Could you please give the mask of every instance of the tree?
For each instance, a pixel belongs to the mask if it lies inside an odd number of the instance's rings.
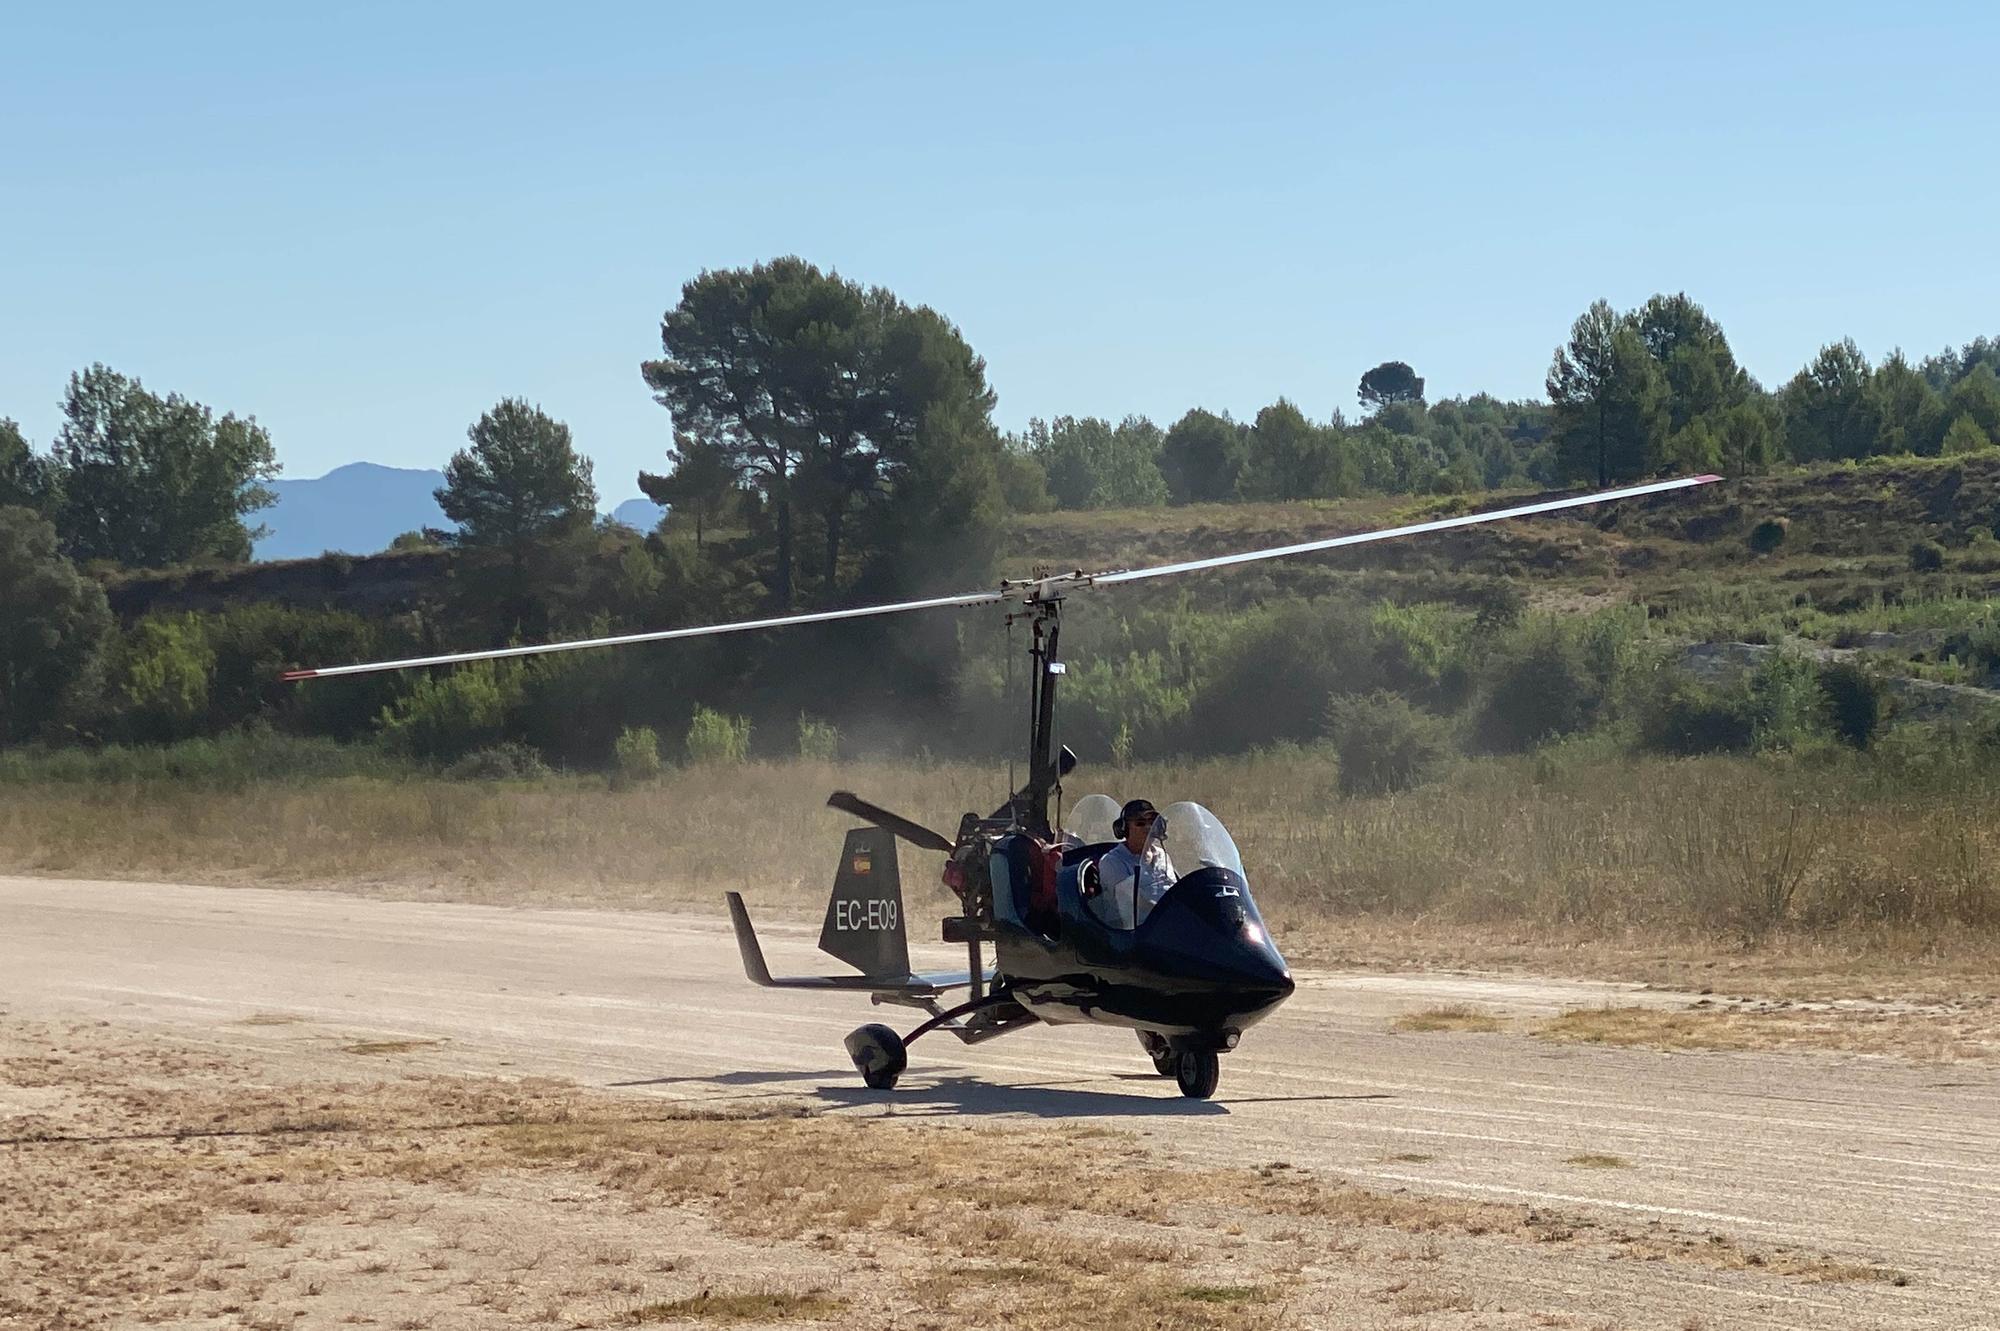
[[[465,567],[464,602],[497,612],[502,628],[537,633],[547,630],[556,610],[568,606],[585,557],[582,547],[592,529],[597,499],[590,461],[576,453],[568,427],[522,399],[501,400],[467,430],[470,447],[454,453],[445,470],[445,485],[434,492],[438,505],[458,529],[439,534],[448,542],[475,553]]]
[[[1600,487],[1645,473],[1658,458],[1668,422],[1664,376],[1631,319],[1619,316],[1601,298],[1574,322],[1569,342],[1556,350],[1545,384],[1555,412],[1555,437],[1558,459],[1566,480],[1594,474]]]
[[[702,546],[704,526],[720,515],[740,482],[735,453],[724,444],[699,440],[685,434],[676,434],[672,470],[663,476],[641,471],[637,479],[642,492],[655,503],[666,507],[674,514],[692,518],[697,550]]]
[[[1357,487],[1343,433],[1329,427],[1316,426],[1292,403],[1283,399],[1259,411],[1246,442],[1246,458],[1239,481],[1239,492],[1244,499],[1271,500],[1336,497],[1353,492]]]
[[[520,398],[503,399],[467,430],[471,447],[454,453],[445,471],[445,485],[433,493],[441,509],[460,529],[450,535],[455,544],[503,549],[518,556],[533,542],[592,521],[597,500],[590,461],[575,452],[568,427]]]
[[[1360,379],[1358,395],[1363,407],[1378,408],[1395,403],[1422,403],[1424,396],[1424,379],[1416,374],[1409,364],[1399,361],[1387,361],[1369,370]]]
[[[46,519],[23,507],[0,507],[0,745],[19,742],[52,731],[72,705],[86,697],[94,683],[102,645],[112,626],[103,590],[60,554],[55,529]]]
[[[56,498],[52,493],[53,470],[48,461],[34,454],[16,422],[8,418],[0,418],[0,506],[22,506],[46,514]]]
[[[1954,386],[1947,399],[1949,412],[1953,418],[1968,417],[1990,438],[2000,439],[2000,381],[1991,365],[1981,364],[1962,377]]]
[[[950,323],[929,308],[911,308],[883,287],[866,288],[791,256],[743,269],[705,272],[682,287],[681,301],[662,318],[663,358],[642,364],[643,376],[680,431],[719,447],[765,498],[777,541],[773,589],[781,606],[794,601],[800,518],[810,518],[823,541],[820,584],[828,599],[837,594],[843,547],[852,521],[868,507],[895,502],[890,475],[912,448],[932,410],[943,407],[956,420],[989,418],[994,398],[985,381],[984,364]],[[960,432],[956,438],[998,448],[990,432]],[[982,456],[968,464],[989,469],[993,460]]]
[[[1977,452],[1993,446],[1995,441],[1983,431],[1970,415],[1962,415],[1955,419],[1943,438],[1941,449],[1942,454],[1949,456]]]
[[[1871,437],[1866,447],[1871,454],[1934,454],[1938,450],[1945,427],[1944,406],[1923,376],[1910,365],[1900,350],[1893,353],[1870,375],[1857,406],[1857,431]]]
[[[1189,410],[1165,435],[1158,464],[1173,503],[1213,502],[1234,499],[1237,481],[1245,461],[1245,429],[1228,417],[1197,408]]]
[[[1756,389],[1749,375],[1736,362],[1720,326],[1684,292],[1671,296],[1656,294],[1631,317],[1634,329],[1660,368],[1666,384],[1669,434],[1678,432],[1704,417],[1714,417],[1743,403]],[[1717,422],[1710,420],[1709,428],[1714,431]]]
[[[247,561],[258,530],[247,528],[243,516],[274,503],[275,495],[264,484],[280,472],[270,436],[253,418],[226,415],[217,421],[209,408],[171,393],[162,399],[141,385],[99,364],[71,377],[64,401],[65,421],[52,452],[61,497],[56,521],[64,549],[77,559],[107,558],[129,566],[163,566],[201,558]]]
[[[1143,417],[1127,416],[1117,427],[1100,418],[1060,416],[1050,423],[1031,419],[1027,434],[1029,449],[1046,471],[1048,489],[1059,509],[1148,507],[1166,503],[1170,494],[1158,464],[1164,439],[1157,427]]]
[[[1823,346],[1815,358],[1794,377],[1782,392],[1787,443],[1791,457],[1802,462],[1859,458],[1867,455],[1875,437],[1862,407],[1872,372],[1866,358],[1851,338]]]

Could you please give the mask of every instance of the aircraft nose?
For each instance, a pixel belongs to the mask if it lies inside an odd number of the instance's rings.
[[[1245,992],[1267,997],[1268,1003],[1275,1003],[1289,996],[1295,991],[1296,985],[1288,967],[1275,949],[1267,945],[1262,947],[1244,947],[1231,966],[1233,982]]]

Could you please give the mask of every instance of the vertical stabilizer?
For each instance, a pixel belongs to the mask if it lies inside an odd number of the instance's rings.
[[[901,979],[911,973],[894,835],[880,828],[856,828],[847,833],[819,943],[821,950],[859,969],[864,975]]]

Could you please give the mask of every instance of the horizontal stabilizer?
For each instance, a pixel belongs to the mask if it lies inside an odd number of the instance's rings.
[[[972,982],[969,972],[906,973],[899,976],[875,976],[861,975],[774,977],[768,968],[741,895],[733,890],[725,894],[746,974],[753,983],[765,987],[848,991],[925,997],[968,986]]]

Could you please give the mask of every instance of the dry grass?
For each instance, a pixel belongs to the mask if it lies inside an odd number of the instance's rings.
[[[2000,789],[1985,781],[1900,783],[1853,764],[1814,768],[1744,759],[1644,760],[1556,756],[1469,764],[1450,781],[1399,797],[1342,800],[1330,759],[1305,751],[1077,775],[1070,797],[1094,788],[1196,799],[1219,811],[1239,838],[1262,908],[1294,962],[1393,966],[1478,965],[1634,979],[1680,988],[1812,996],[1993,994],[2000,971]],[[1006,779],[999,765],[792,762],[674,771],[654,786],[616,792],[584,777],[506,784],[361,778],[251,786],[235,792],[156,786],[0,785],[0,872],[337,887],[387,896],[517,904],[715,907],[723,889],[743,889],[763,911],[819,909],[848,818],[823,807],[827,791],[847,787],[936,827],[953,827],[965,809],[990,807]],[[913,913],[944,912],[952,899],[935,881],[935,857],[904,851],[905,896]]]
[[[1575,1167],[1595,1169],[1621,1169],[1630,1168],[1630,1162],[1621,1157],[1615,1155],[1596,1153],[1583,1153],[1566,1159],[1565,1163]]]
[[[1824,1005],[1732,1005],[1680,1010],[1631,1006],[1592,1007],[1569,1011],[1534,1026],[1534,1035],[1554,1042],[1589,1043],[1679,1051],[1758,1051],[1780,1049],[1808,1049],[1911,1057],[1938,1062],[2000,1058],[2000,1011],[1989,1001],[1942,1011]]]
[[[761,1291],[717,1294],[705,1291],[692,1297],[651,1303],[628,1311],[623,1319],[629,1324],[640,1325],[669,1321],[692,1320],[715,1323],[768,1322],[802,1319],[817,1320],[834,1316],[846,1306],[845,1301],[818,1294],[796,1294],[779,1291]]]
[[[1649,1226],[1629,1230],[1541,1209],[1370,1191],[1287,1167],[1210,1169],[1161,1165],[1138,1138],[1096,1129],[1005,1130],[875,1120],[690,1116],[661,1101],[593,1095],[557,1084],[424,1077],[347,1084],[89,1024],[58,1028],[0,1021],[0,1063],[10,1084],[59,1089],[67,1108],[29,1133],[18,1119],[2,1123],[15,1184],[0,1194],[0,1241],[16,1274],[0,1287],[0,1323],[64,1329],[124,1319],[135,1308],[168,1325],[232,1318],[244,1325],[336,1324],[608,1327],[680,1320],[1008,1326],[1126,1331],[1166,1326],[1228,1331],[1295,1323],[1299,1307],[1323,1321],[1380,1286],[1411,1240],[1475,1263],[1544,1263],[1531,1287],[1575,1290],[1579,1279],[1630,1280],[1631,1260],[1800,1280],[1895,1280],[1893,1271]],[[1456,1292],[1403,1288],[1387,1301],[1408,1315],[1469,1308]]]
[[[352,1055],[370,1056],[403,1053],[436,1046],[440,1041],[429,1039],[388,1040],[360,1041],[343,1046],[341,1052]]]
[[[1391,1029],[1398,1032],[1492,1032],[1502,1029],[1502,1020],[1494,1014],[1463,1003],[1436,1006],[1399,1016],[1391,1024]]]

